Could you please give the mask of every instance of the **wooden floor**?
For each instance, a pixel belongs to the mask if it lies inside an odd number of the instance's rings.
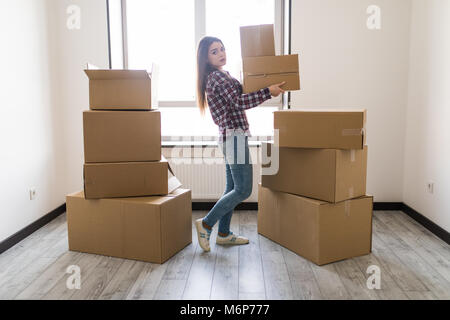
[[[216,228],[212,235],[211,252],[205,254],[198,245],[195,230],[193,225],[193,243],[162,265],[89,254],[68,251],[66,215],[62,215],[12,248],[0,255],[0,299],[450,299],[450,247],[402,212],[394,211],[374,211],[373,230],[373,250],[372,254],[319,267],[264,237],[257,234],[256,211],[236,211],[233,217],[231,230],[250,238],[250,245],[230,247],[215,245]],[[377,265],[381,271],[381,289],[368,290],[366,283],[369,276],[366,271],[370,265]],[[81,289],[68,289],[66,283],[69,276],[66,270],[69,265],[78,265],[81,271]],[[205,215],[206,211],[193,211],[193,221]]]

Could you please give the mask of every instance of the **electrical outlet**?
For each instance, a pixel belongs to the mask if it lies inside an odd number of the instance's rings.
[[[427,189],[428,193],[433,194],[434,192],[434,182],[431,182],[431,181],[427,183]]]
[[[33,188],[32,189],[31,188],[29,192],[30,196],[30,200],[34,200],[36,197],[36,190],[37,189]]]

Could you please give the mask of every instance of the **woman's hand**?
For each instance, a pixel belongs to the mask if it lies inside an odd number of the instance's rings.
[[[277,97],[280,93],[284,93],[285,91],[283,89],[279,88],[284,85],[286,83],[284,80],[284,82],[272,85],[268,87],[272,96],[275,97]]]

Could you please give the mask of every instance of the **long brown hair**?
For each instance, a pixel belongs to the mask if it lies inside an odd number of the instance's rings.
[[[204,36],[200,41],[198,46],[197,55],[197,100],[198,106],[202,115],[204,114],[207,107],[206,92],[206,84],[208,75],[217,69],[209,63],[208,57],[209,49],[212,43],[219,42],[223,45],[222,41],[216,37]]]

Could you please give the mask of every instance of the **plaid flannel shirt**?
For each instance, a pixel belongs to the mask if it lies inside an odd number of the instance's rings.
[[[242,86],[238,80],[234,78],[227,72],[228,76],[223,72],[216,70],[207,76],[206,92],[209,109],[214,123],[219,126],[219,141],[222,143],[225,137],[237,132],[243,133],[244,135],[251,136],[245,110],[256,107],[272,97],[268,88],[264,88],[252,93],[242,94]]]

